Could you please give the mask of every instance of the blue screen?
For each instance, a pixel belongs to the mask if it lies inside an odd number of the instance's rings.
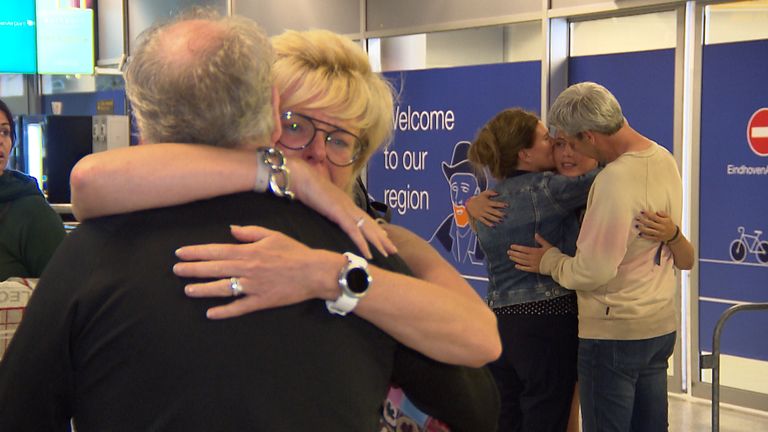
[[[14,0],[13,2],[5,1],[0,9],[0,39],[3,43],[4,53],[0,57],[0,73],[17,73],[32,74],[36,72],[36,45],[35,18],[35,0]]]
[[[68,6],[73,2],[65,2],[45,0],[37,0],[37,68],[39,74],[93,74],[94,66],[94,15],[92,9]]]

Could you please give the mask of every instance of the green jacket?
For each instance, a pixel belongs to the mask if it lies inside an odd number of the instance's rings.
[[[40,191],[34,178],[13,170],[5,170],[0,177],[0,282],[10,277],[39,277],[56,249],[65,236],[65,232],[61,218],[53,211]]]

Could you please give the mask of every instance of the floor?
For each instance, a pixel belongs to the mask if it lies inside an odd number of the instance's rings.
[[[669,402],[669,432],[698,432],[711,431],[711,406],[709,401],[696,399],[692,400],[684,396],[670,395]],[[768,412],[749,411],[730,407],[726,405],[721,405],[720,412],[720,432],[768,432]]]

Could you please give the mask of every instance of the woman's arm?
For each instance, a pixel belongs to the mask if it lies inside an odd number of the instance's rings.
[[[176,205],[254,189],[259,170],[263,168],[254,150],[226,149],[201,145],[168,143],[164,144],[147,144],[88,155],[77,163],[70,176],[73,212],[79,220],[146,209]],[[365,212],[357,207],[350,197],[330,182],[313,174],[305,162],[299,159],[285,161],[290,170],[290,187],[297,199],[338,224],[352,239],[366,257],[371,257],[367,241],[384,254],[395,253],[396,249],[384,232]]]
[[[602,169],[598,167],[578,176],[567,176],[555,173],[546,177],[550,197],[555,201],[558,206],[566,211],[570,211],[578,209],[586,205],[589,192],[596,177]]]
[[[675,265],[678,269],[685,270],[691,270],[695,262],[695,252],[693,246],[681,232],[677,240],[668,242],[667,245],[672,252]]]
[[[496,359],[500,354],[501,347],[495,316],[492,311],[455,268],[442,258],[437,251],[423,239],[405,228],[391,224],[383,224],[384,229],[398,249],[398,253],[421,283],[426,285],[423,291],[417,291],[406,285],[402,286],[405,305],[387,304],[383,303],[369,306],[384,306],[374,310],[375,314],[367,318],[371,321],[386,320],[401,321],[391,324],[394,328],[389,332],[403,343],[417,349],[406,341],[411,340],[426,347],[433,342],[436,353],[451,345],[456,351],[455,358],[459,358],[469,350],[477,350],[479,363],[465,365],[478,366]],[[407,314],[407,319],[403,319],[404,311],[411,303],[411,299],[420,303],[413,305],[413,314]],[[433,357],[452,364],[457,362]],[[414,278],[407,278],[411,284]],[[421,341],[420,338],[433,339]],[[402,336],[397,337],[394,332]]]
[[[500,356],[501,347],[494,314],[450,266],[436,262],[437,252],[429,252],[403,232],[396,232],[394,236],[401,236],[412,245],[403,244],[407,256],[420,254],[428,257],[411,260],[416,272],[432,281],[422,280],[372,266],[368,267],[374,282],[353,312],[375,325],[402,343],[427,356],[446,363],[470,366],[480,366]],[[337,274],[347,260],[342,254],[323,250],[311,249],[280,233],[258,227],[233,227],[232,234],[245,244],[218,244],[183,247],[176,253],[183,261],[173,268],[178,276],[222,279],[212,282],[188,285],[185,292],[194,297],[231,296],[230,276],[238,276],[245,295],[226,305],[213,308],[208,311],[209,318],[217,319],[234,317],[258,310],[298,303],[310,299],[335,300],[340,294]],[[432,270],[425,270],[425,266],[434,266]]]
[[[257,154],[253,151],[216,148],[209,146],[185,144],[145,144],[90,154],[79,161],[73,169],[70,177],[73,213],[80,220],[153,208],[171,206],[233,193],[252,190],[256,181],[258,165]]]
[[[643,211],[637,219],[638,227],[642,236],[648,239],[665,243],[670,249],[673,256],[675,267],[682,270],[689,270],[693,268],[695,257],[694,248],[678,227],[666,213],[662,212],[657,212]]]

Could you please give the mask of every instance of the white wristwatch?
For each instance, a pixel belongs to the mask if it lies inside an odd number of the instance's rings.
[[[364,297],[372,282],[372,278],[367,269],[368,265],[367,261],[363,258],[348,252],[343,254],[347,259],[347,263],[342,268],[339,274],[338,283],[341,290],[341,295],[334,301],[326,300],[326,306],[329,312],[343,316],[354,310],[357,305],[360,298]]]

